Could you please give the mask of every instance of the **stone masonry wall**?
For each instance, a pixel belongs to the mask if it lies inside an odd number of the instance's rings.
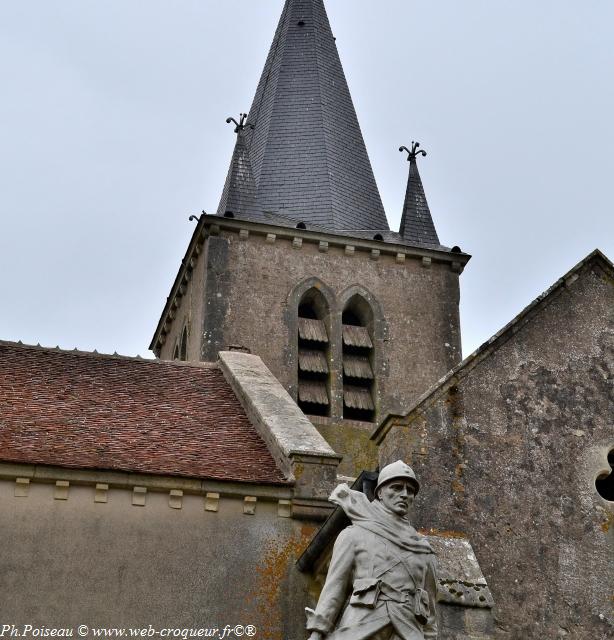
[[[304,603],[307,597],[307,578],[294,570],[294,562],[307,545],[316,528],[316,524],[280,516],[278,501],[260,498],[246,507],[255,507],[255,515],[244,514],[245,502],[242,496],[220,497],[216,512],[205,510],[205,496],[185,494],[171,509],[169,492],[147,491],[145,506],[134,506],[132,491],[118,488],[100,492],[93,486],[69,486],[66,499],[55,499],[56,485],[33,482],[22,497],[15,481],[0,480],[0,536],[2,551],[0,558],[3,592],[0,602],[0,618],[4,624],[65,628],[85,625],[89,627],[177,629],[219,628],[254,625],[261,640],[283,640],[304,635]],[[107,502],[95,502],[97,493],[105,495]],[[246,484],[246,495],[255,489]]]
[[[201,250],[200,255],[194,256],[194,267],[189,272],[189,277],[183,285],[183,295],[175,297],[177,305],[173,312],[174,316],[169,325],[169,332],[166,336],[159,355],[160,359],[172,360],[175,347],[180,342],[182,330],[186,325],[188,329],[188,346],[187,350],[188,360],[195,361],[200,361],[201,335],[201,328],[203,324],[205,273],[206,257]]]
[[[594,480],[608,468],[607,453],[614,448],[614,282],[611,271],[593,261],[584,267],[578,278],[551,294],[532,319],[466,374],[461,374],[406,419],[398,419],[379,448],[381,465],[402,457],[413,466],[423,486],[419,498],[419,526],[464,532],[471,541],[498,608],[497,638],[512,640],[554,638],[605,640],[614,636],[614,505],[597,494]]]
[[[321,248],[318,244],[305,242],[299,249],[287,239],[278,238],[272,242],[263,235],[253,235],[241,240],[238,233],[223,230],[219,235],[209,236],[205,242],[204,309],[201,359],[214,362],[219,350],[243,348],[258,355],[296,399],[296,323],[291,294],[299,284],[311,278],[321,290],[338,301],[351,286],[373,298],[381,316],[375,320],[376,358],[377,419],[394,409],[408,408],[415,399],[460,360],[459,303],[458,273],[453,272],[449,263],[433,263],[427,269],[419,258],[408,258],[399,264],[393,256],[383,255],[374,261],[364,250],[348,256],[342,247]],[[336,420],[319,419],[314,422],[336,451],[345,455],[340,471],[353,476],[375,463],[375,450],[368,439],[369,425],[364,428]],[[341,302],[332,321],[340,327]]]

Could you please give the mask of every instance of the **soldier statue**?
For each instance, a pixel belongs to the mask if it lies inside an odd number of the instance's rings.
[[[413,469],[400,460],[383,468],[379,475],[374,499],[371,503],[365,495],[342,484],[333,491],[329,500],[342,507],[352,524],[340,533],[335,543],[326,581],[315,610],[307,609],[307,628],[311,633],[309,640],[433,640],[437,638],[437,626],[435,609],[436,591],[435,555],[427,540],[410,525],[408,514],[419,488]],[[350,593],[348,604],[343,608]]]

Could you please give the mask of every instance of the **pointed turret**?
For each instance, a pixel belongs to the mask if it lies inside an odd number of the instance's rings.
[[[237,137],[231,163],[218,209],[217,214],[241,218],[249,217],[255,214],[256,188],[251,167],[251,162],[246,144],[245,133],[253,128],[252,124],[246,121],[248,114],[241,114],[238,122],[233,118],[227,118],[226,123],[235,123],[235,131]]]
[[[439,246],[439,239],[434,225],[417,165],[417,155],[427,156],[426,151],[418,149],[420,144],[413,141],[411,151],[404,146],[400,147],[399,151],[406,151],[410,162],[409,175],[399,233],[406,242],[413,244]]]
[[[260,218],[272,214],[331,230],[388,230],[388,225],[331,29],[322,0],[286,0],[249,115],[253,129],[247,129],[239,136],[223,200],[217,212],[225,213],[234,201],[247,202],[252,198],[244,181],[231,179],[235,162],[249,163],[253,180],[255,209],[249,217]]]

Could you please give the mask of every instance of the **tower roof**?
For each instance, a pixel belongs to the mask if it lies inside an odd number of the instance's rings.
[[[255,126],[239,133],[230,171],[218,213],[223,214],[238,202],[240,211],[232,211],[237,217],[262,218],[281,216],[330,230],[388,230],[387,221],[324,5],[323,0],[286,0],[249,115],[249,122]],[[252,181],[231,177],[241,163],[250,165],[254,194],[250,193]]]
[[[427,155],[424,150],[418,150],[420,144],[413,141],[411,151],[405,147],[400,147],[400,151],[407,150],[410,164],[408,182],[399,233],[403,240],[412,244],[437,246],[440,244],[430,211],[417,165],[417,155]]]
[[[256,188],[251,167],[251,162],[245,139],[245,133],[253,126],[246,122],[246,114],[240,114],[239,122],[231,118],[227,118],[227,123],[233,122],[236,126],[235,131],[237,138],[226,181],[218,208],[217,215],[222,215],[229,210],[237,217],[249,217],[255,213],[256,209],[255,200]]]

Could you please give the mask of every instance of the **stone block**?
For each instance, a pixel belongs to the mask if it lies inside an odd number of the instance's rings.
[[[94,502],[99,503],[108,503],[108,488],[109,488],[108,484],[97,483],[95,489]]]
[[[29,495],[30,479],[26,478],[16,478],[14,492],[14,497],[26,497]]]
[[[55,484],[54,493],[54,500],[67,500],[69,493],[69,488],[70,484],[69,481],[61,480],[57,480]]]
[[[289,518],[292,516],[292,505],[290,500],[280,499],[278,502],[278,517]]]
[[[255,515],[257,501],[257,497],[251,496],[245,496],[244,499],[243,509],[243,513],[247,515]]]
[[[183,491],[178,489],[172,489],[169,493],[169,507],[175,509],[181,509],[183,500]]]
[[[132,499],[132,506],[145,506],[146,503],[147,489],[146,487],[141,487],[137,486],[133,488]]]
[[[213,492],[208,492],[205,497],[205,511],[213,512],[217,512],[219,510],[219,506],[220,494]]]

